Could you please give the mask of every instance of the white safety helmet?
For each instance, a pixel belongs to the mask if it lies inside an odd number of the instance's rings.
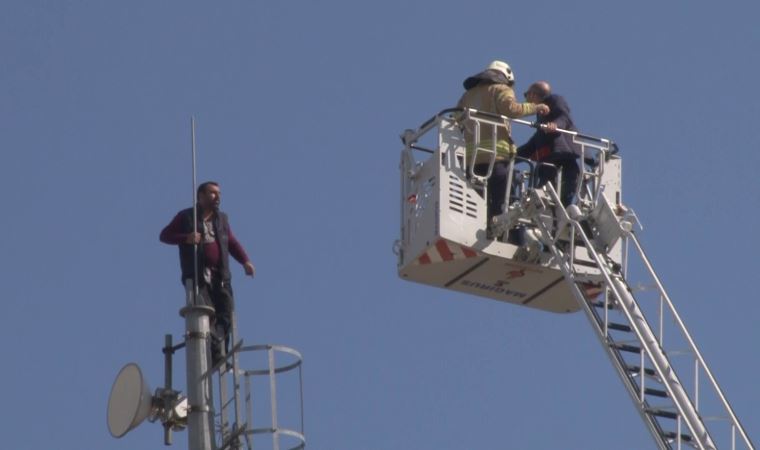
[[[493,60],[485,70],[495,70],[500,72],[505,75],[508,82],[513,83],[515,78],[512,70],[509,65],[505,62],[497,60]]]

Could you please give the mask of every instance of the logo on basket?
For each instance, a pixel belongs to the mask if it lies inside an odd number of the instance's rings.
[[[422,186],[420,186],[417,192],[408,196],[406,201],[413,206],[413,214],[418,218],[426,208],[433,195],[433,190],[435,183],[435,178],[431,178],[425,182]]]
[[[524,277],[526,274],[526,270],[521,268],[521,269],[512,270],[508,272],[506,272],[503,278],[498,280],[493,284],[498,287],[502,287],[505,285],[509,285],[511,280]]]
[[[527,293],[511,289],[505,286],[503,281],[498,281],[492,284],[485,282],[476,281],[466,279],[459,281],[459,285],[475,290],[477,290],[494,294],[499,294],[512,299],[513,300],[521,300],[527,297]]]
[[[505,276],[505,280],[510,280],[512,279],[524,277],[526,273],[525,269],[517,269],[519,270],[514,270],[507,272]]]

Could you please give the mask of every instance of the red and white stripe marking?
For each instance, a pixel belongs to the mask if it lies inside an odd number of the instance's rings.
[[[433,263],[446,262],[454,260],[460,260],[469,258],[473,258],[478,256],[477,252],[468,247],[457,244],[451,243],[441,239],[436,242],[434,246],[422,254],[417,260],[417,264],[424,265]]]

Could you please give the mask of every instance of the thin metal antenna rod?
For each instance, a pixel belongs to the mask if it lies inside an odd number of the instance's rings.
[[[187,300],[187,305],[179,312],[185,319],[185,329],[188,405],[188,450],[211,450],[215,448],[215,442],[213,424],[213,412],[211,400],[211,382],[210,377],[204,377],[209,368],[208,341],[210,337],[210,318],[214,313],[214,309],[198,301],[199,292],[198,267],[198,243],[193,243],[194,253],[193,284],[190,286],[190,280],[185,281]],[[196,166],[195,118],[191,115],[193,206],[193,237],[197,231]]]
[[[192,154],[192,194],[193,216],[193,240],[198,232],[197,227],[197,219],[196,168],[196,149],[195,126],[195,121],[194,116],[191,116],[191,132]],[[193,251],[193,259],[194,263],[193,268],[193,300],[193,305],[197,304],[198,288],[198,253],[198,245],[194,240]]]

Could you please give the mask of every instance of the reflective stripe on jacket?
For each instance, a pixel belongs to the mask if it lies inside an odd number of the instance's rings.
[[[512,118],[527,116],[536,113],[536,105],[529,103],[521,103],[516,100],[513,89],[506,84],[493,82],[484,77],[479,83],[465,92],[458,102],[457,107],[462,108],[471,108],[480,111],[502,115]],[[511,138],[511,124],[506,120],[503,126],[498,126],[496,132],[497,142],[496,146],[497,152],[497,160],[510,159],[516,152],[516,147]],[[479,147],[493,149],[493,126],[486,124],[480,124],[480,142]],[[470,121],[464,124],[464,132],[468,150],[468,162],[474,145],[475,124]],[[486,162],[490,161],[490,155],[485,152],[478,152],[476,163]]]

